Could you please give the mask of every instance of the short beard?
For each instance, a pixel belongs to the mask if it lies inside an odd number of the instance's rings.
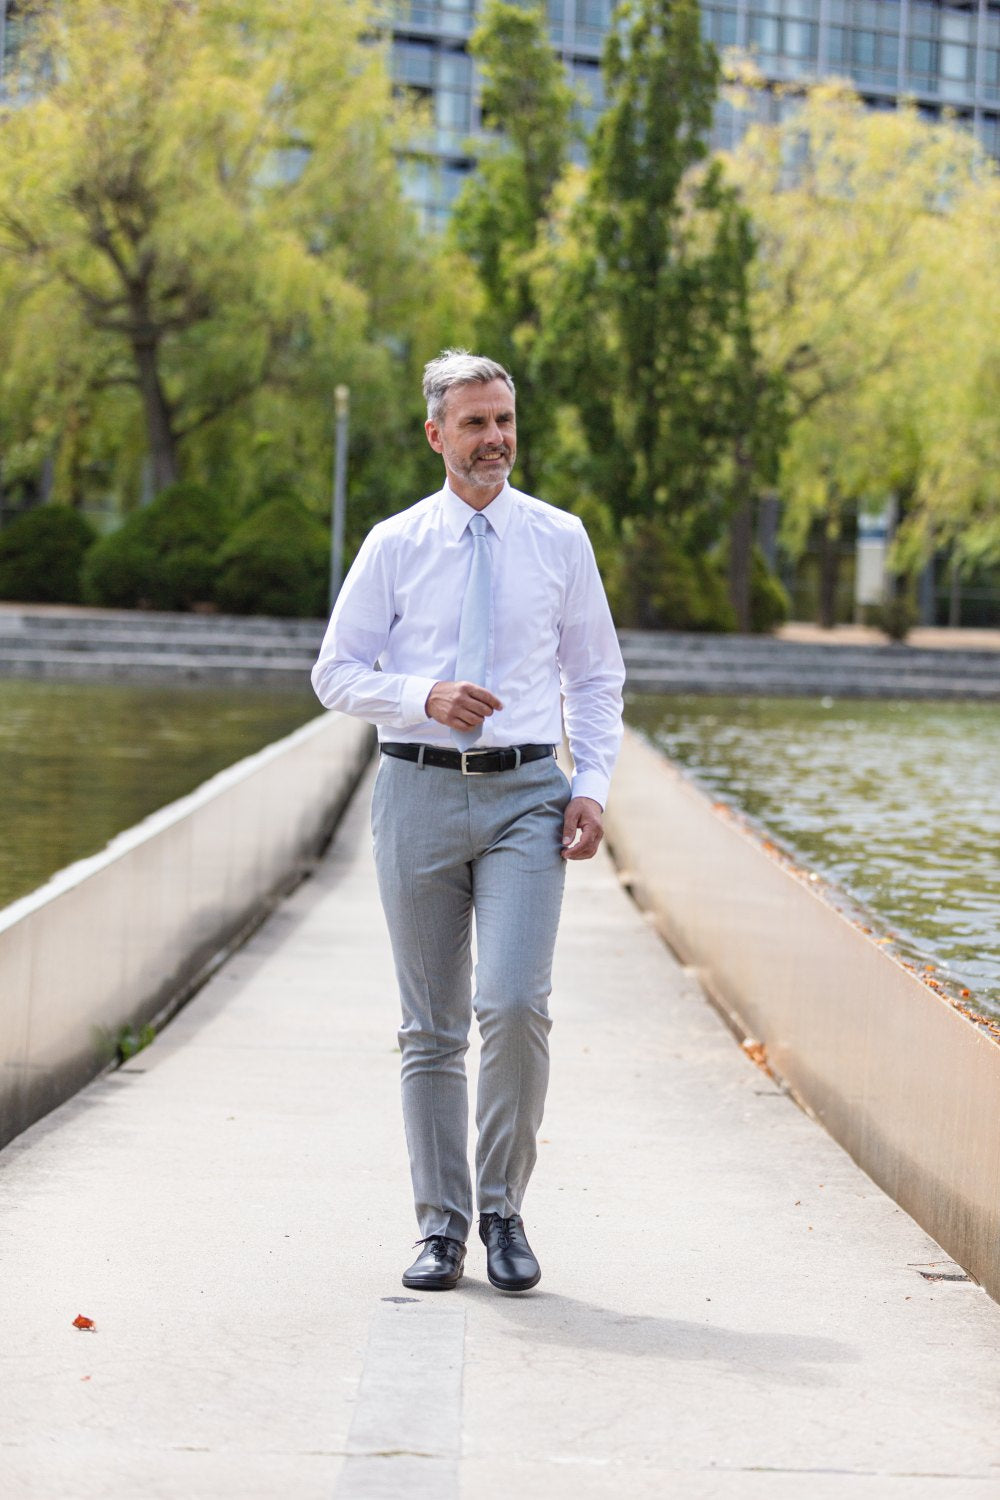
[[[494,477],[487,478],[474,458],[466,465],[459,464],[453,456],[446,451],[444,456],[450,468],[465,482],[476,488],[494,488],[497,484],[506,482],[513,467],[513,460],[509,449],[505,443],[502,457],[497,464],[502,466],[502,476],[499,481]]]

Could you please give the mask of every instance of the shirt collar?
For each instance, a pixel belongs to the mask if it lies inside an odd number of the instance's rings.
[[[453,492],[447,480],[440,494],[442,509],[448,529],[456,539],[462,535],[473,515],[478,512]],[[501,491],[480,514],[484,515],[497,535],[502,538],[510,517],[514,498],[509,482],[505,482]]]

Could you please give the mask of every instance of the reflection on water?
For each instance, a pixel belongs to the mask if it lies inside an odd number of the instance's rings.
[[[1000,705],[783,699],[634,696],[627,706],[627,720],[716,795],[728,800],[765,825],[785,847],[863,903],[924,962],[932,962],[960,985],[967,986],[985,1010],[1000,1014]]]
[[[321,710],[307,685],[302,691],[276,691],[245,686],[57,683],[0,679],[0,907],[27,893],[68,863],[101,849],[113,835],[192,789],[213,774],[294,729]]]

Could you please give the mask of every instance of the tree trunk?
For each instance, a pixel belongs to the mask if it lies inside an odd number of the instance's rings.
[[[824,522],[821,527],[820,536],[820,576],[819,599],[819,622],[823,629],[832,629],[836,623],[836,600],[840,558],[839,549],[839,533],[831,528],[828,522]]]
[[[747,487],[741,483],[742,494],[730,519],[729,530],[729,556],[728,579],[730,600],[736,617],[738,629],[742,632],[749,633],[751,629],[751,579],[753,532],[753,512],[752,497]]]
[[[147,439],[153,468],[154,491],[158,493],[178,479],[176,441],[172,426],[172,414],[160,381],[156,342],[136,339],[133,343],[133,352],[137,368],[146,424]]]
[[[950,584],[948,624],[950,628],[959,628],[961,620],[961,582],[960,571],[957,557],[953,556],[950,567]]]

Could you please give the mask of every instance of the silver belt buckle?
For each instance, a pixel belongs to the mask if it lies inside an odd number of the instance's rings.
[[[481,756],[490,754],[492,751],[480,749],[481,750],[469,750],[460,752],[461,756],[461,774],[464,776],[488,774],[488,772],[480,770],[478,771],[473,768],[469,768],[467,763],[470,756]]]

